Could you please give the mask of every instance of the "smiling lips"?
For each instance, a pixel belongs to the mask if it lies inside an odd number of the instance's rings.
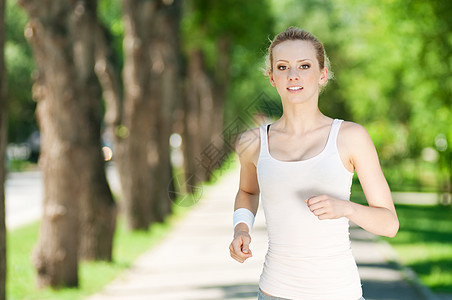
[[[303,90],[303,87],[299,86],[293,86],[289,87],[286,89],[292,92],[300,91]]]

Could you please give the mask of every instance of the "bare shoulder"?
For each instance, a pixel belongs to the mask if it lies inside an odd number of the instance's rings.
[[[260,146],[260,137],[259,128],[255,128],[246,131],[239,135],[236,144],[236,152],[238,155],[241,163],[249,163],[251,162],[256,165],[259,154]]]
[[[361,125],[356,123],[350,122],[343,122],[339,131],[337,143],[339,151],[343,157],[345,161],[352,165],[355,169],[360,165],[362,166],[367,164],[371,160],[375,160],[377,156],[374,144],[367,130]]]
[[[371,140],[369,134],[365,128],[361,125],[353,122],[344,121],[341,126],[340,132],[339,134],[339,138],[345,142],[354,144],[354,145],[367,141]]]

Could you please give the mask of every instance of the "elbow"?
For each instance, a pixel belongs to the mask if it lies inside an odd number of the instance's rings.
[[[390,238],[394,238],[398,232],[399,228],[399,222],[397,218],[396,218],[392,225],[390,226],[389,227],[386,234],[384,235]]]

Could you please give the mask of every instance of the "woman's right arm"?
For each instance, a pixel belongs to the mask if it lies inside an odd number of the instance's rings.
[[[258,128],[247,131],[241,135],[237,143],[236,150],[241,164],[239,189],[235,199],[234,210],[235,211],[240,208],[244,208],[247,209],[256,215],[259,202],[259,187],[257,177],[256,167],[260,146]],[[234,237],[229,248],[230,250],[231,257],[242,263],[248,258],[252,256],[249,246],[251,240],[249,227],[244,223],[239,223],[234,229]]]

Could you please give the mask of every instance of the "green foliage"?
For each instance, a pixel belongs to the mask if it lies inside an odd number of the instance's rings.
[[[112,47],[113,57],[113,61],[117,69],[121,70],[124,62],[123,59],[123,49],[124,27],[122,20],[122,14],[120,2],[119,0],[100,0],[98,3],[98,17],[101,23],[106,29],[109,39],[110,46]]]
[[[198,49],[202,51],[206,58],[207,71],[214,77],[219,74],[230,74],[229,83],[222,82],[229,85],[227,100],[225,104],[224,122],[227,126],[233,123],[239,113],[243,118],[247,114],[241,114],[244,108],[251,104],[268,87],[268,81],[262,74],[261,70],[264,65],[265,48],[268,42],[268,37],[272,35],[274,24],[269,1],[240,1],[236,0],[220,1],[194,0],[185,2],[185,12],[181,24],[182,41],[185,54]],[[229,45],[229,70],[217,70],[218,50],[218,44],[220,40],[227,41]]]
[[[324,42],[336,78],[322,94],[319,105],[323,112],[331,116],[355,121],[364,125],[371,134],[380,155],[383,165],[393,165],[408,157],[420,163],[422,151],[428,147],[436,150],[439,157],[435,161],[443,182],[450,181],[452,150],[452,132],[450,124],[452,117],[452,60],[452,23],[448,20],[452,10],[452,2],[445,0],[431,1],[409,0],[399,1],[385,0],[380,2],[348,0],[270,0],[257,2],[232,0],[224,1],[191,0],[183,2],[184,13],[181,23],[181,34],[184,53],[199,49],[204,53],[208,72],[212,78],[223,73],[231,74],[225,107],[225,125],[231,124],[238,115],[248,115],[243,111],[264,93],[271,102],[278,105],[280,99],[261,72],[269,39],[289,25],[299,26],[312,32]],[[6,55],[10,103],[9,112],[9,136],[11,142],[23,142],[37,127],[34,113],[35,107],[31,93],[31,76],[34,66],[31,50],[23,35],[27,17],[14,1],[8,1],[6,16],[7,32]],[[98,6],[98,14],[101,21],[108,30],[113,51],[113,60],[118,70],[122,70],[123,62],[122,42],[124,31],[121,12],[120,1],[100,0]],[[218,45],[221,38],[229,42],[229,70],[217,70]]]
[[[367,42],[358,49],[366,56],[359,59],[360,63],[351,71],[357,76],[341,77],[345,87],[344,93],[350,96],[349,106],[357,120],[368,124],[374,136],[387,137],[376,143],[385,161],[394,161],[400,157],[412,157],[418,159],[423,148],[435,146],[435,138],[440,134],[447,135],[448,144],[452,143],[450,121],[452,117],[451,86],[440,82],[451,73],[451,65],[448,61],[450,56],[451,46],[444,43],[444,38],[450,39],[451,34],[440,15],[436,6],[442,5],[441,10],[452,12],[452,7],[448,1],[431,2],[413,1],[386,1],[385,5],[377,4],[362,4],[360,24],[366,24],[366,30],[356,29],[352,34]],[[348,43],[348,47],[354,48],[353,43]],[[451,152],[450,147],[443,152]],[[355,79],[361,80],[354,84]],[[450,175],[450,163],[448,167]]]
[[[452,112],[451,56],[452,52],[452,24],[449,17],[452,12],[452,2],[447,0],[435,1],[406,0],[402,1],[385,0],[380,2],[348,0],[307,0],[302,2],[294,0],[274,1],[273,4],[278,32],[291,25],[304,28],[313,33],[323,41],[332,63],[332,67],[336,78],[322,95],[319,104],[322,111],[328,115],[352,120],[364,125],[371,135],[379,153],[383,165],[398,165],[407,158],[415,160],[418,164],[422,163],[421,153],[427,148],[436,149],[439,158],[433,161],[442,172],[442,181],[452,189],[451,163],[452,155],[452,132],[451,128]],[[438,148],[438,139],[443,146]]]
[[[239,51],[240,55],[246,55],[252,59],[252,61],[256,59],[255,55],[266,42],[266,36],[272,32],[273,21],[272,19],[268,1],[262,1],[258,2],[233,0],[219,1],[197,0],[193,0],[185,2],[185,13],[181,25],[183,43],[188,52],[193,49],[201,49],[207,54],[209,67],[214,68],[217,59],[216,55],[215,44],[219,39],[224,38],[230,42],[233,48],[233,54],[236,47],[241,47],[246,51]]]
[[[8,131],[9,141],[18,143],[26,140],[31,133],[37,129],[35,115],[34,113],[36,104],[32,99],[31,89],[32,83],[31,76],[32,72],[35,67],[30,46],[25,39],[23,34],[27,19],[25,14],[14,1],[7,1],[6,14],[6,34],[5,57],[7,71],[8,89]]]
[[[199,50],[205,54],[207,70],[212,78],[218,74],[230,74],[224,122],[226,126],[238,122],[237,117],[248,118],[250,104],[274,118],[280,114],[279,97],[262,72],[268,39],[291,24],[306,29],[324,42],[336,78],[320,96],[320,108],[326,115],[362,123],[371,134],[380,156],[383,168],[392,188],[397,190],[438,189],[443,185],[436,180],[451,183],[452,139],[452,21],[452,1],[392,0],[371,1],[345,0],[304,0],[225,1],[185,0],[181,27],[183,53]],[[131,264],[137,255],[152,244],[151,235],[159,240],[167,230],[165,225],[158,225],[148,233],[127,233],[120,225],[115,240],[115,264],[91,263],[81,265],[81,290],[66,289],[58,293],[48,290],[37,291],[34,287],[34,271],[30,261],[31,248],[36,242],[38,226],[33,225],[8,234],[9,276],[8,291],[10,299],[78,299],[96,290]],[[417,271],[424,283],[436,290],[450,291],[452,284],[450,218],[451,210],[444,207],[399,206],[398,210],[401,223],[401,232],[391,242],[407,264]],[[23,35],[27,18],[14,0],[7,1],[6,19],[7,41],[5,47],[9,94],[9,138],[11,142],[22,142],[37,128],[31,91],[32,85],[31,75],[35,66],[31,50]],[[99,19],[109,32],[115,66],[121,71],[123,64],[123,40],[124,30],[119,0],[99,0],[98,9]],[[229,43],[229,70],[217,70],[218,45],[221,38]],[[424,149],[429,149],[438,155],[427,162],[422,159]]]
[[[16,143],[20,143],[25,142],[32,132],[38,130],[36,122],[35,109],[37,104],[33,101],[32,94],[32,73],[35,68],[35,63],[33,57],[31,48],[24,36],[24,29],[28,20],[26,14],[19,6],[15,0],[7,1],[6,14],[6,34],[5,57],[7,70],[9,107],[8,116],[8,136],[9,142]],[[101,21],[108,30],[111,44],[113,48],[112,55],[112,59],[119,71],[122,67],[123,63],[122,47],[123,27],[120,5],[119,1],[101,0],[99,3],[99,17]]]

